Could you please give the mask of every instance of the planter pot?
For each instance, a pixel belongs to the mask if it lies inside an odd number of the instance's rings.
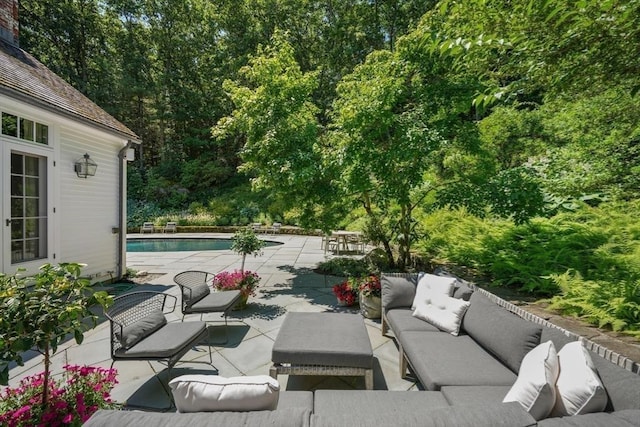
[[[233,308],[232,310],[236,311],[237,310],[241,310],[246,308],[248,303],[248,299],[249,295],[241,295],[241,298]]]
[[[360,303],[360,312],[364,317],[374,319],[381,318],[381,314],[382,310],[381,305],[381,297],[371,296],[366,296],[361,293],[359,297]]]
[[[353,302],[349,302],[346,300],[337,298],[337,304],[338,306],[347,307],[356,305],[357,301],[356,302],[355,298]]]

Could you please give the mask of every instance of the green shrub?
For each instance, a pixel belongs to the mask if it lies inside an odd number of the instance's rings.
[[[366,258],[358,259],[343,257],[338,257],[319,263],[317,270],[318,273],[343,277],[361,277],[376,272],[377,270],[374,266],[369,263]]]
[[[436,264],[449,264],[473,269],[491,285],[509,287],[538,296],[552,296],[552,306],[566,313],[582,317],[596,325],[609,327],[615,330],[640,331],[640,226],[637,219],[640,200],[629,203],[605,203],[595,208],[582,203],[575,212],[565,212],[549,219],[539,218],[518,226],[508,221],[476,218],[463,211],[440,210],[424,218],[420,223],[428,233],[416,248]]]

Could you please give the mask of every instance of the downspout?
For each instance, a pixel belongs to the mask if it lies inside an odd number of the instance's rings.
[[[118,201],[118,242],[116,279],[121,280],[127,267],[123,265],[124,261],[123,255],[127,228],[126,219],[126,215],[124,215],[125,203],[124,197],[125,193],[125,161],[127,152],[135,143],[129,139],[126,145],[118,152],[119,166],[119,178]]]

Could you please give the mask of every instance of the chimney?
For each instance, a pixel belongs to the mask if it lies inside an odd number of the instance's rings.
[[[19,43],[19,31],[18,8],[18,0],[0,0],[0,39],[4,40],[17,47]]]

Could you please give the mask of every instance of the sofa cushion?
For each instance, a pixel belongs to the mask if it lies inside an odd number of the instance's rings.
[[[440,390],[441,387],[449,385],[504,385],[511,386],[516,380],[515,374],[487,352],[468,336],[460,336],[456,337],[449,334],[411,331],[406,331],[401,334],[401,345],[416,375],[424,387],[429,390]]]
[[[154,310],[148,315],[137,321],[136,322],[122,328],[122,334],[119,327],[116,326],[115,334],[121,345],[124,349],[128,349],[136,344],[168,323],[162,311],[158,309],[159,310]]]
[[[286,408],[300,408],[307,409],[313,412],[313,403],[314,395],[312,391],[292,390],[288,391],[284,390],[280,390],[278,402],[278,410]]]
[[[607,403],[607,396],[604,388],[599,378],[588,351],[579,340],[565,345],[558,353],[560,372],[556,384],[558,394],[553,412],[554,416],[578,415],[603,411]]]
[[[546,418],[553,408],[556,400],[555,384],[559,373],[559,363],[555,347],[552,341],[547,341],[539,345],[526,355],[523,359],[517,379],[513,386],[504,398],[503,402],[518,402],[537,420]]]
[[[531,322],[525,320],[494,303],[478,292],[474,292],[470,299],[470,306],[463,320],[463,328],[475,341],[501,361],[515,373],[519,372],[520,365],[525,355],[540,343],[541,327]]]
[[[503,426],[516,427],[535,426],[536,422],[518,403],[498,404],[490,405],[472,405],[430,409],[426,408],[421,410],[387,413],[385,405],[374,412],[363,414],[356,410],[350,413],[316,414],[311,415],[311,424],[315,427],[340,427],[405,426],[438,427],[445,426],[468,427],[498,427]]]
[[[385,414],[395,414],[400,415],[404,413],[449,406],[446,400],[440,392],[432,391],[398,391],[376,390],[314,390],[314,414],[325,415],[338,413],[351,414],[372,414],[379,413],[383,407]]]
[[[249,376],[243,376],[227,378],[215,375],[185,375],[174,378],[169,383],[178,412],[237,411],[272,410],[277,408],[280,387],[277,380],[267,375]]]
[[[543,326],[541,336],[541,342],[552,341],[557,351],[562,348],[566,344],[577,340],[577,337],[570,336],[562,330],[555,328]]]
[[[618,411],[628,409],[640,409],[640,375],[633,373],[606,360],[602,357],[590,351],[591,359],[597,370],[608,395],[607,411]]]
[[[431,324],[413,316],[413,311],[408,308],[401,308],[393,309],[386,313],[386,318],[397,339],[405,332],[412,331],[433,332],[437,333],[441,332],[438,328]]]
[[[432,297],[428,297],[425,301],[416,303],[416,307],[413,316],[417,318],[425,321],[435,326],[439,329],[455,336],[459,334],[462,319],[469,306],[469,302],[443,295],[435,295]]]
[[[469,286],[470,282],[455,276],[444,269],[436,268],[434,274],[445,277],[452,277],[457,279],[454,285],[453,297],[456,298],[461,299],[465,301],[469,301],[470,297],[474,290]]]
[[[441,392],[450,405],[467,405],[471,403],[479,405],[501,403],[504,397],[508,392],[512,386],[506,385],[502,385],[500,386],[445,386],[441,388]]]
[[[590,414],[553,418],[549,418],[539,421],[538,426],[543,427],[631,427],[636,427],[640,426],[640,410],[624,410],[611,413],[602,412]]]
[[[454,289],[453,296],[455,298],[461,299],[465,301],[469,301],[472,294],[473,294],[473,290],[463,282],[459,278],[454,285]]]
[[[82,426],[95,427],[149,426],[158,427],[184,427],[217,426],[233,427],[240,426],[273,426],[292,427],[309,426],[310,414],[309,409],[297,408],[290,408],[281,410],[269,411],[237,412],[219,412],[209,413],[205,412],[185,414],[179,413],[166,413],[119,410],[99,410]]]
[[[411,305],[411,309],[415,310],[417,305],[436,295],[447,296],[451,296],[453,293],[454,284],[457,280],[455,278],[439,276],[425,273],[418,282],[415,295]]]
[[[381,274],[382,302],[382,306],[385,311],[395,308],[402,307],[410,307],[415,296],[417,283],[417,276],[414,274],[395,275]]]

